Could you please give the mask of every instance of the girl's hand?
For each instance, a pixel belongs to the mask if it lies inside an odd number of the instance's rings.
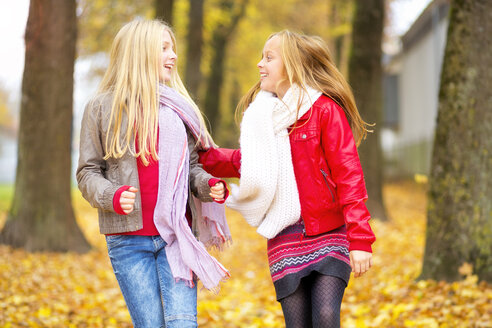
[[[125,214],[128,214],[132,212],[134,208],[134,205],[136,197],[136,192],[138,192],[138,189],[134,187],[130,187],[127,191],[122,192],[122,193],[120,197],[120,205]]]
[[[372,264],[372,253],[364,251],[358,250],[352,250],[354,251],[350,251],[350,263],[352,270],[353,273],[354,271],[354,277],[356,278],[361,276],[371,268]]]
[[[223,183],[221,182],[217,182],[215,185],[210,188],[211,190],[210,194],[209,195],[216,201],[224,201],[225,193],[225,187]]]

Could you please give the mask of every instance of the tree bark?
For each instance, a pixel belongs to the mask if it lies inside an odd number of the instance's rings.
[[[351,31],[341,32],[340,30],[342,26],[351,24],[351,20],[353,15],[353,0],[332,0],[329,4],[328,20],[329,24],[329,28],[333,31],[339,31],[332,35],[329,44],[334,62],[342,74],[346,74],[348,71],[349,55],[351,39]]]
[[[73,79],[77,31],[76,26],[76,0],[31,0],[25,36],[26,49],[22,93],[18,147],[18,162],[13,203],[4,228],[0,235],[0,242],[31,251],[87,251],[90,247],[77,225],[71,203],[71,150]]]
[[[213,32],[211,44],[213,51],[212,57],[210,65],[211,70],[207,83],[207,89],[204,106],[205,113],[212,127],[212,131],[220,125],[220,118],[219,114],[221,101],[220,100],[220,93],[224,78],[224,68],[227,49],[227,46],[240,20],[244,15],[246,10],[247,0],[243,0],[240,4],[235,4],[235,0],[222,0],[220,6],[224,13],[231,16],[229,23],[220,22]]]
[[[372,216],[381,220],[387,220],[387,216],[382,193],[383,181],[383,160],[381,144],[382,106],[382,66],[381,62],[382,50],[382,38],[384,19],[384,0],[356,0],[352,34],[352,50],[349,65],[349,80],[354,92],[357,105],[363,119],[370,124],[375,124],[373,133],[369,133],[366,139],[359,148],[359,153],[365,177],[369,198],[367,202],[367,206]]]
[[[187,46],[185,79],[188,91],[196,99],[198,95],[200,83],[202,78],[200,67],[202,55],[203,35],[203,8],[204,0],[191,0],[190,3]]]
[[[173,22],[173,10],[174,0],[154,0],[155,14],[155,18],[158,19],[162,20],[172,26]]]
[[[489,134],[492,129],[492,56],[483,46],[492,43],[492,2],[487,0],[468,1],[455,0],[451,1],[450,18],[442,72],[436,133],[433,152],[427,220],[426,244],[421,278],[452,281],[460,279],[458,268],[465,262],[472,264],[475,272],[481,280],[492,282],[492,139]]]

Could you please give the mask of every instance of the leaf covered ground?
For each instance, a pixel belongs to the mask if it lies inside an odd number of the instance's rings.
[[[384,192],[391,221],[387,223],[371,220],[378,241],[374,244],[374,267],[362,278],[352,279],[346,291],[342,307],[342,327],[468,327],[492,327],[492,286],[478,281],[471,266],[464,264],[460,270],[463,280],[452,283],[438,282],[430,280],[415,281],[420,272],[424,245],[426,196],[424,184],[408,182],[386,185]],[[29,253],[0,244],[0,327],[132,327],[130,318],[110,265],[103,237],[98,233],[97,214],[80,196],[78,192],[74,190],[74,204],[78,222],[94,249],[86,254]],[[225,327],[284,327],[281,309],[275,298],[267,263],[266,243],[236,212],[228,211],[228,218],[234,238],[234,244],[222,254],[214,253],[230,271],[232,277],[222,287],[218,295],[200,289],[198,310],[200,327],[218,328]],[[7,193],[0,191],[3,198],[0,202],[0,226],[4,224],[7,205],[5,198]]]

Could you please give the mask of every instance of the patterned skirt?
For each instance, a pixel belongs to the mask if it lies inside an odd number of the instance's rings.
[[[295,292],[302,278],[308,276],[311,272],[315,271],[325,275],[335,276],[342,279],[348,284],[351,271],[348,247],[347,233],[345,225],[337,229],[315,236],[304,236],[304,222],[301,220],[296,223],[286,228],[276,236],[268,241],[268,255],[270,270],[276,293],[277,301]]]

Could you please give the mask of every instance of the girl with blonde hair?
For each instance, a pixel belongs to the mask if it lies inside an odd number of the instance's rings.
[[[205,246],[221,246],[230,240],[230,233],[225,219],[223,203],[228,194],[224,182],[206,173],[198,162],[197,149],[204,150],[214,145],[200,112],[183,85],[177,71],[176,40],[169,26],[157,20],[135,20],[122,27],[113,41],[108,68],[102,80],[96,96],[87,104],[82,122],[80,141],[80,154],[76,180],[82,193],[92,206],[98,208],[100,232],[106,236],[109,257],[135,327],[197,327],[197,303],[196,280],[200,279],[206,289],[217,289],[220,281],[230,276],[228,271],[206,251]]]
[[[352,271],[355,277],[361,277],[372,265],[372,245],[375,237],[368,222],[370,215],[365,205],[367,197],[363,174],[356,147],[365,136],[367,125],[359,115],[350,87],[333,63],[327,46],[320,37],[303,35],[285,30],[271,35],[265,43],[261,60],[258,65],[261,80],[242,98],[237,110],[243,113],[240,138],[241,150],[211,149],[200,154],[200,160],[206,170],[218,176],[240,176],[240,186],[231,185],[231,194],[226,203],[231,208],[239,211],[251,226],[257,227],[257,232],[268,239],[268,258],[277,299],[281,304],[287,328],[300,327],[340,327],[340,305]]]

